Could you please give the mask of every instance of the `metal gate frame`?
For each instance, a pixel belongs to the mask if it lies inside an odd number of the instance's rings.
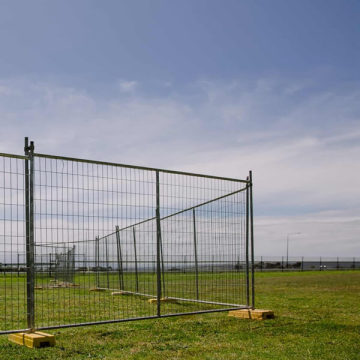
[[[0,330],[0,334],[4,334],[28,331],[32,332],[36,330],[83,326],[88,325],[113,323],[146,319],[151,319],[194,314],[227,311],[246,308],[255,309],[254,251],[253,216],[253,180],[251,170],[248,177],[244,180],[186,172],[120,164],[105,162],[42,154],[34,152],[34,142],[25,138],[24,156],[0,153],[0,157],[7,157],[25,160],[25,177],[24,182],[25,202],[26,254],[26,319],[27,325],[26,329]],[[156,208],[155,217],[149,220],[156,221],[156,290],[157,310],[155,316],[133,317],[120,319],[93,321],[89,322],[65,324],[51,326],[37,327],[35,316],[35,280],[36,276],[35,261],[34,218],[34,161],[35,157],[39,158],[81,162],[90,164],[116,166],[129,169],[144,170],[155,173],[156,183]],[[161,304],[164,276],[162,247],[161,214],[159,173],[198,177],[208,179],[213,179],[243,183],[245,187],[234,192],[246,191],[246,233],[245,252],[246,294],[246,304],[230,306],[224,308],[174,313],[161,313]],[[195,209],[203,203],[178,212],[193,210],[196,282],[198,282],[198,266],[197,262]],[[119,280],[123,270],[119,268]],[[134,240],[135,245],[135,228],[133,224]],[[119,226],[114,233],[119,234]],[[198,287],[197,283],[197,298],[199,301]],[[122,277],[122,286],[120,280],[120,288],[124,285]],[[231,195],[227,194],[223,197]]]

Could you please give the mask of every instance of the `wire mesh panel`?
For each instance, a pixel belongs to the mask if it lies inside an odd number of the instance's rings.
[[[75,267],[75,245],[72,248],[61,253],[54,253],[55,259],[54,270],[54,276],[56,281],[61,281],[65,283],[74,283]]]
[[[112,234],[99,239],[99,272],[102,273],[97,284],[97,287],[115,290],[120,290],[128,294],[137,294],[141,296],[146,296],[150,294],[156,295],[156,240],[156,227],[155,220],[150,220],[129,227],[121,228],[117,227],[116,231]]]
[[[25,191],[24,187],[25,169],[24,164],[25,160],[14,155],[0,155],[0,332],[26,328],[26,314],[27,310],[26,303],[26,272],[25,223]]]
[[[161,224],[163,285],[162,294],[165,298],[176,301],[164,304],[163,312],[172,313],[231,307],[241,304],[246,304],[246,268],[245,263],[246,227],[246,187],[240,182],[194,177],[183,175],[160,173],[160,184]]]
[[[241,180],[87,160],[53,156],[35,153],[33,143],[28,146],[26,139],[25,156],[4,156],[1,170],[1,233],[2,256],[1,269],[3,273],[0,296],[4,295],[0,332],[22,329],[40,329],[122,321],[192,313],[250,307],[250,274],[249,241],[251,237],[249,192],[251,181]]]
[[[236,182],[201,179],[195,177],[164,174],[160,176],[159,188],[161,209],[160,215],[160,262],[161,278],[158,284],[156,274],[156,235],[155,216],[117,230],[114,234],[99,239],[94,243],[98,253],[98,265],[97,286],[103,289],[121,290],[125,294],[157,299],[157,286],[161,287],[161,315],[238,306],[247,302],[245,245],[246,247],[246,185]]]
[[[100,291],[100,288],[119,289],[119,265],[118,261],[116,227],[122,229],[155,215],[155,178],[153,172],[115,166],[35,156],[35,182],[34,196],[35,214],[34,227],[37,258],[45,258],[49,260],[52,253],[54,263],[49,263],[42,273],[37,271],[35,315],[38,327],[59,326],[67,324],[83,323],[148,316],[154,316],[154,308],[146,305],[142,298],[111,295],[111,291]],[[127,287],[134,291],[135,277],[133,234],[138,237],[139,270],[144,274],[143,263],[156,242],[154,235],[153,223],[148,223],[136,229],[119,230],[120,246],[123,252],[123,270],[125,274],[123,281]],[[70,274],[67,270],[69,250],[73,251],[75,274],[71,282],[64,278]],[[59,279],[67,284],[60,284]],[[140,282],[145,283],[142,276]],[[48,304],[53,304],[49,310]]]

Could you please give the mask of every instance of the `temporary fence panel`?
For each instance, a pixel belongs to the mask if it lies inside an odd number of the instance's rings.
[[[61,157],[35,153],[32,143],[26,145],[26,156],[1,155],[1,246],[3,274],[0,297],[4,297],[0,321],[0,333],[19,331],[25,329],[40,329],[134,320],[203,312],[220,311],[254,306],[252,207],[252,179],[242,180],[72,158]]]

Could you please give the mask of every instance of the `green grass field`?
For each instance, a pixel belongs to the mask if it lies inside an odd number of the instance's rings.
[[[149,296],[130,295],[112,296],[112,291],[94,292],[90,290],[96,287],[119,290],[119,278],[117,272],[107,274],[101,272],[97,282],[95,273],[76,273],[74,281],[75,286],[66,288],[58,287],[46,273],[39,273],[36,280],[35,295],[35,316],[37,328],[72,324],[156,316],[157,312],[156,304],[148,304]],[[0,276],[0,330],[26,329],[26,274],[7,273]],[[245,304],[245,272],[230,272],[200,273],[198,281],[199,299],[214,302],[230,304]],[[163,297],[169,296],[184,299],[196,299],[195,272],[181,273],[167,272],[165,276],[165,291],[161,292]],[[138,273],[138,289],[135,285],[135,273],[125,273],[124,278],[125,291],[151,295],[154,299],[157,293],[156,288],[156,273]],[[161,302],[161,315],[227,308],[231,306],[180,301],[175,302]]]
[[[360,271],[326,271],[324,272],[264,273],[256,273],[257,289],[257,307],[275,310],[276,319],[259,322],[228,317],[226,313],[195,315],[157,320],[147,320],[134,322],[78,328],[63,329],[49,332],[55,334],[57,342],[56,347],[33,350],[10,343],[5,335],[0,337],[0,360],[25,359],[187,359],[360,359]],[[48,296],[43,293],[36,296]]]

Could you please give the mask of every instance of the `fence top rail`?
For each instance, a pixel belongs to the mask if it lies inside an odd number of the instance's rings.
[[[55,160],[59,160],[79,162],[100,165],[104,165],[120,167],[133,169],[150,171],[181,175],[199,177],[212,179],[230,181],[248,184],[251,181],[247,180],[225,177],[203,174],[187,172],[173,170],[156,168],[126,164],[110,162],[94,160],[85,159],[69,157],[52,155],[38,153],[34,153],[34,156],[38,157],[51,159]],[[25,159],[28,157],[20,157]]]
[[[20,155],[5,153],[0,153],[0,157],[16,158],[19,159],[27,160],[28,158],[28,156]]]

